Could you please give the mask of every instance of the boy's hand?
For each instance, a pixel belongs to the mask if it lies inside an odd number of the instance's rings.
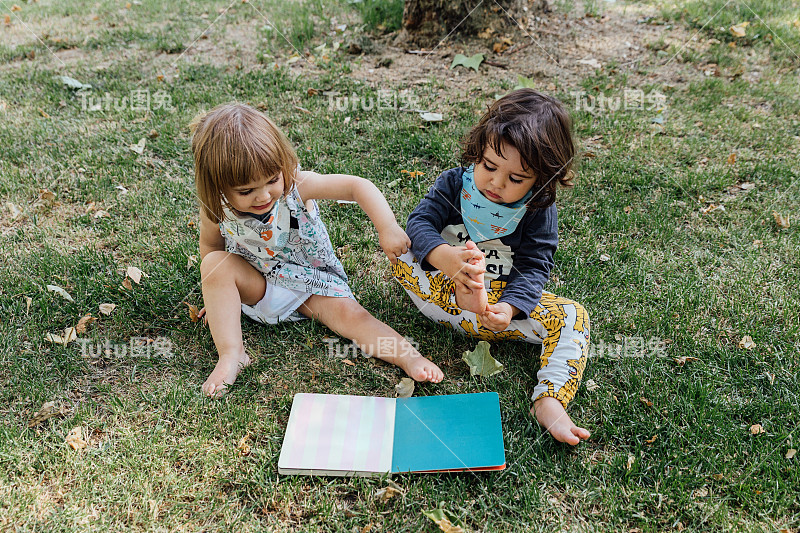
[[[464,247],[457,247],[446,244],[442,244],[430,252],[428,256],[428,262],[436,268],[444,273],[447,277],[471,290],[479,290],[485,286],[475,278],[484,273],[486,268],[472,263],[480,261],[485,255],[479,250],[471,250]]]
[[[587,439],[591,436],[589,431],[574,424],[560,401],[552,397],[544,397],[536,400],[531,410],[531,414],[535,417],[540,425],[549,431],[552,436],[557,440],[574,446]]]
[[[492,331],[498,332],[507,329],[513,316],[519,311],[509,304],[504,302],[493,305],[489,305],[486,312],[479,315],[482,325]]]
[[[398,257],[407,252],[411,245],[411,241],[403,229],[396,223],[395,223],[379,231],[379,241],[380,245],[392,264],[396,263]]]

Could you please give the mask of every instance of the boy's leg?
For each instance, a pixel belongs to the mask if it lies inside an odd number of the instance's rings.
[[[200,269],[205,313],[219,357],[217,365],[202,386],[204,393],[215,398],[222,395],[226,386],[234,382],[241,369],[249,365],[250,361],[243,344],[241,328],[241,304],[254,305],[263,297],[266,289],[266,283],[262,274],[240,256],[226,252],[216,251],[209,253],[203,258]]]
[[[305,315],[320,321],[336,333],[352,340],[366,353],[400,367],[412,378],[417,381],[430,381],[437,383],[444,377],[439,367],[424,357],[405,339],[389,326],[376,319],[355,300],[348,298],[331,297],[312,295],[298,310]]]
[[[557,440],[574,445],[590,436],[588,431],[575,425],[566,412],[566,406],[574,397],[579,387],[587,361],[589,350],[590,326],[588,314],[582,305],[574,301],[545,292],[529,320],[537,334],[544,339],[542,343],[541,368],[538,373],[538,383],[533,392],[534,404],[531,413],[543,427],[549,431]]]

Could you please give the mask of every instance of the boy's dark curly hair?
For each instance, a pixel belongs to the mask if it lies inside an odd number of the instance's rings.
[[[529,209],[549,207],[555,200],[557,185],[571,187],[574,176],[571,167],[576,153],[571,131],[572,127],[570,118],[562,103],[556,99],[530,89],[518,89],[496,101],[463,140],[462,164],[476,164],[480,162],[488,145],[501,157],[501,144],[506,143],[516,148],[519,152],[526,171],[531,171],[536,178],[533,188],[534,195],[527,204]]]

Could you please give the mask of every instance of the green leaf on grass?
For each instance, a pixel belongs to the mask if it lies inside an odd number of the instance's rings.
[[[521,75],[517,75],[517,84],[513,90],[517,90],[519,89],[526,88],[535,89],[535,82],[531,79]]]
[[[450,68],[452,69],[457,66],[463,66],[466,68],[473,68],[477,73],[479,65],[484,61],[484,54],[479,53],[469,57],[462,54],[457,54],[454,58]]]
[[[61,75],[63,76],[57,76],[56,79],[60,80],[63,84],[72,89],[79,90],[89,90],[93,87],[89,84],[84,84],[77,80],[68,76]]]
[[[472,377],[478,375],[484,377],[488,377],[503,371],[503,365],[493,358],[490,354],[490,346],[488,342],[484,341],[480,341],[474,351],[465,351],[462,358],[469,366]]]

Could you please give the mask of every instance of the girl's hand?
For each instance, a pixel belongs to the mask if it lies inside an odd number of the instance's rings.
[[[503,302],[493,305],[489,305],[487,311],[479,315],[482,325],[492,331],[498,332],[507,329],[513,316],[517,311],[510,304]]]
[[[379,241],[380,245],[392,264],[396,263],[398,257],[407,252],[411,245],[411,241],[403,229],[395,222],[379,232]]]

